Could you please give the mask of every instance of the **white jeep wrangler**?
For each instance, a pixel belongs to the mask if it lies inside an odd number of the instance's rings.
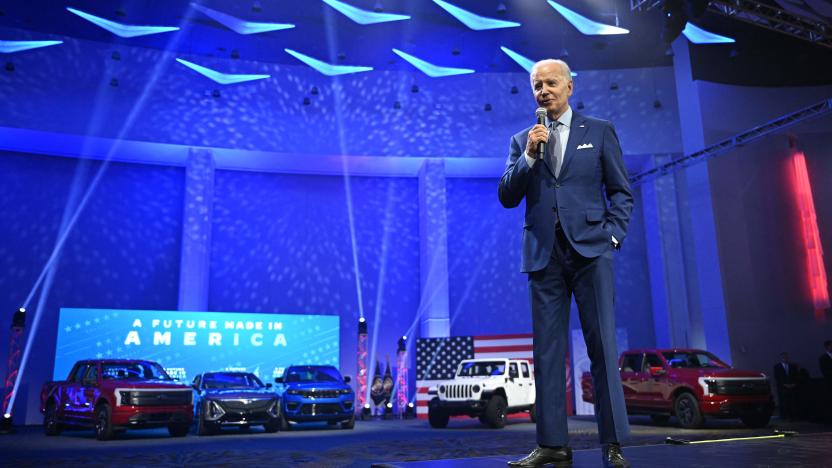
[[[528,361],[516,359],[474,359],[462,361],[459,365],[454,379],[441,382],[429,389],[428,393],[435,396],[429,401],[429,424],[435,428],[447,428],[450,416],[463,415],[479,418],[481,422],[493,428],[504,428],[507,414],[528,411],[534,423],[535,419],[535,390],[533,373]]]

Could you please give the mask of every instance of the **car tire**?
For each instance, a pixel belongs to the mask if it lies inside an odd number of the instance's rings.
[[[206,421],[203,413],[203,409],[200,404],[197,411],[197,435],[202,436],[213,435],[218,432],[218,427],[215,425]]]
[[[282,415],[280,417],[280,431],[289,431],[290,429],[289,421]]]
[[[354,429],[355,423],[355,416],[353,415],[350,419],[341,422],[341,428],[349,430]]]
[[[667,424],[670,418],[670,415],[666,414],[651,414],[650,419],[657,425],[663,426]]]
[[[766,427],[769,423],[771,417],[771,413],[746,413],[740,415],[740,418],[743,423],[750,428],[761,428]]]
[[[100,404],[95,411],[95,431],[97,440],[104,441],[113,439],[114,435],[114,431],[112,425],[110,407],[106,404]]]
[[[279,418],[275,418],[275,419],[263,425],[265,433],[274,433],[279,432],[281,423]]]
[[[492,395],[486,406],[485,413],[485,418],[489,427],[497,429],[505,427],[506,419],[506,410],[507,406],[506,399],[500,395]]]
[[[46,436],[56,436],[60,434],[62,429],[61,423],[59,421],[57,415],[57,409],[54,402],[50,402],[45,409],[44,418],[44,432]]]
[[[536,423],[537,418],[536,411],[536,404],[533,404],[529,411],[531,422]]]
[[[450,416],[448,412],[441,408],[438,402],[438,398],[430,401],[428,412],[428,417],[429,423],[432,428],[446,428],[448,424]]]
[[[190,430],[190,426],[186,424],[179,423],[177,424],[169,424],[168,429],[169,435],[172,437],[185,437]]]
[[[674,412],[679,422],[679,426],[683,428],[690,429],[701,427],[704,421],[704,418],[699,407],[699,404],[694,395],[687,392],[685,392],[678,395],[674,402]]]

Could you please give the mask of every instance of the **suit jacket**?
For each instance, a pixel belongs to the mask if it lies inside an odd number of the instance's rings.
[[[544,269],[549,262],[554,243],[555,225],[558,219],[569,242],[580,255],[590,258],[598,257],[610,248],[612,234],[619,243],[625,239],[629,220],[633,205],[633,199],[619,141],[613,126],[610,122],[585,116],[574,111],[559,178],[555,178],[554,171],[547,161],[538,160],[531,168],[523,155],[531,126],[512,136],[506,168],[500,182],[498,192],[501,203],[507,208],[516,207],[525,198],[526,203],[522,250],[522,273]]]
[[[777,363],[774,367],[774,371],[775,381],[778,387],[781,387],[785,384],[793,384],[797,383],[799,374],[799,366],[789,362],[788,371],[787,373],[782,364],[783,363]]]

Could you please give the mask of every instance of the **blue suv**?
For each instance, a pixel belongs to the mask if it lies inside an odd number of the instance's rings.
[[[353,429],[355,421],[355,411],[354,407],[355,393],[349,385],[350,377],[343,377],[335,367],[322,365],[290,366],[282,376],[275,379],[278,394],[282,395],[281,422],[281,430],[288,430],[291,422],[315,422],[326,421],[331,427],[339,423],[343,429]]]

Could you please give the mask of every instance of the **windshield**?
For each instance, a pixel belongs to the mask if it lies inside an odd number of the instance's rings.
[[[494,376],[503,375],[505,372],[505,361],[478,361],[476,362],[463,362],[461,365],[457,375],[466,377],[477,376]]]
[[[663,352],[662,354],[666,360],[670,363],[671,367],[680,368],[727,368],[729,366],[710,353],[702,352],[680,352]]]
[[[203,387],[206,389],[230,389],[234,388],[253,389],[258,389],[264,386],[260,380],[255,375],[248,373],[206,373],[203,378]]]
[[[342,380],[340,373],[334,367],[292,367],[285,373],[285,382],[289,383],[296,382],[341,382]]]
[[[131,362],[127,363],[106,363],[102,364],[102,375],[104,380],[173,380],[159,364],[150,362]]]

